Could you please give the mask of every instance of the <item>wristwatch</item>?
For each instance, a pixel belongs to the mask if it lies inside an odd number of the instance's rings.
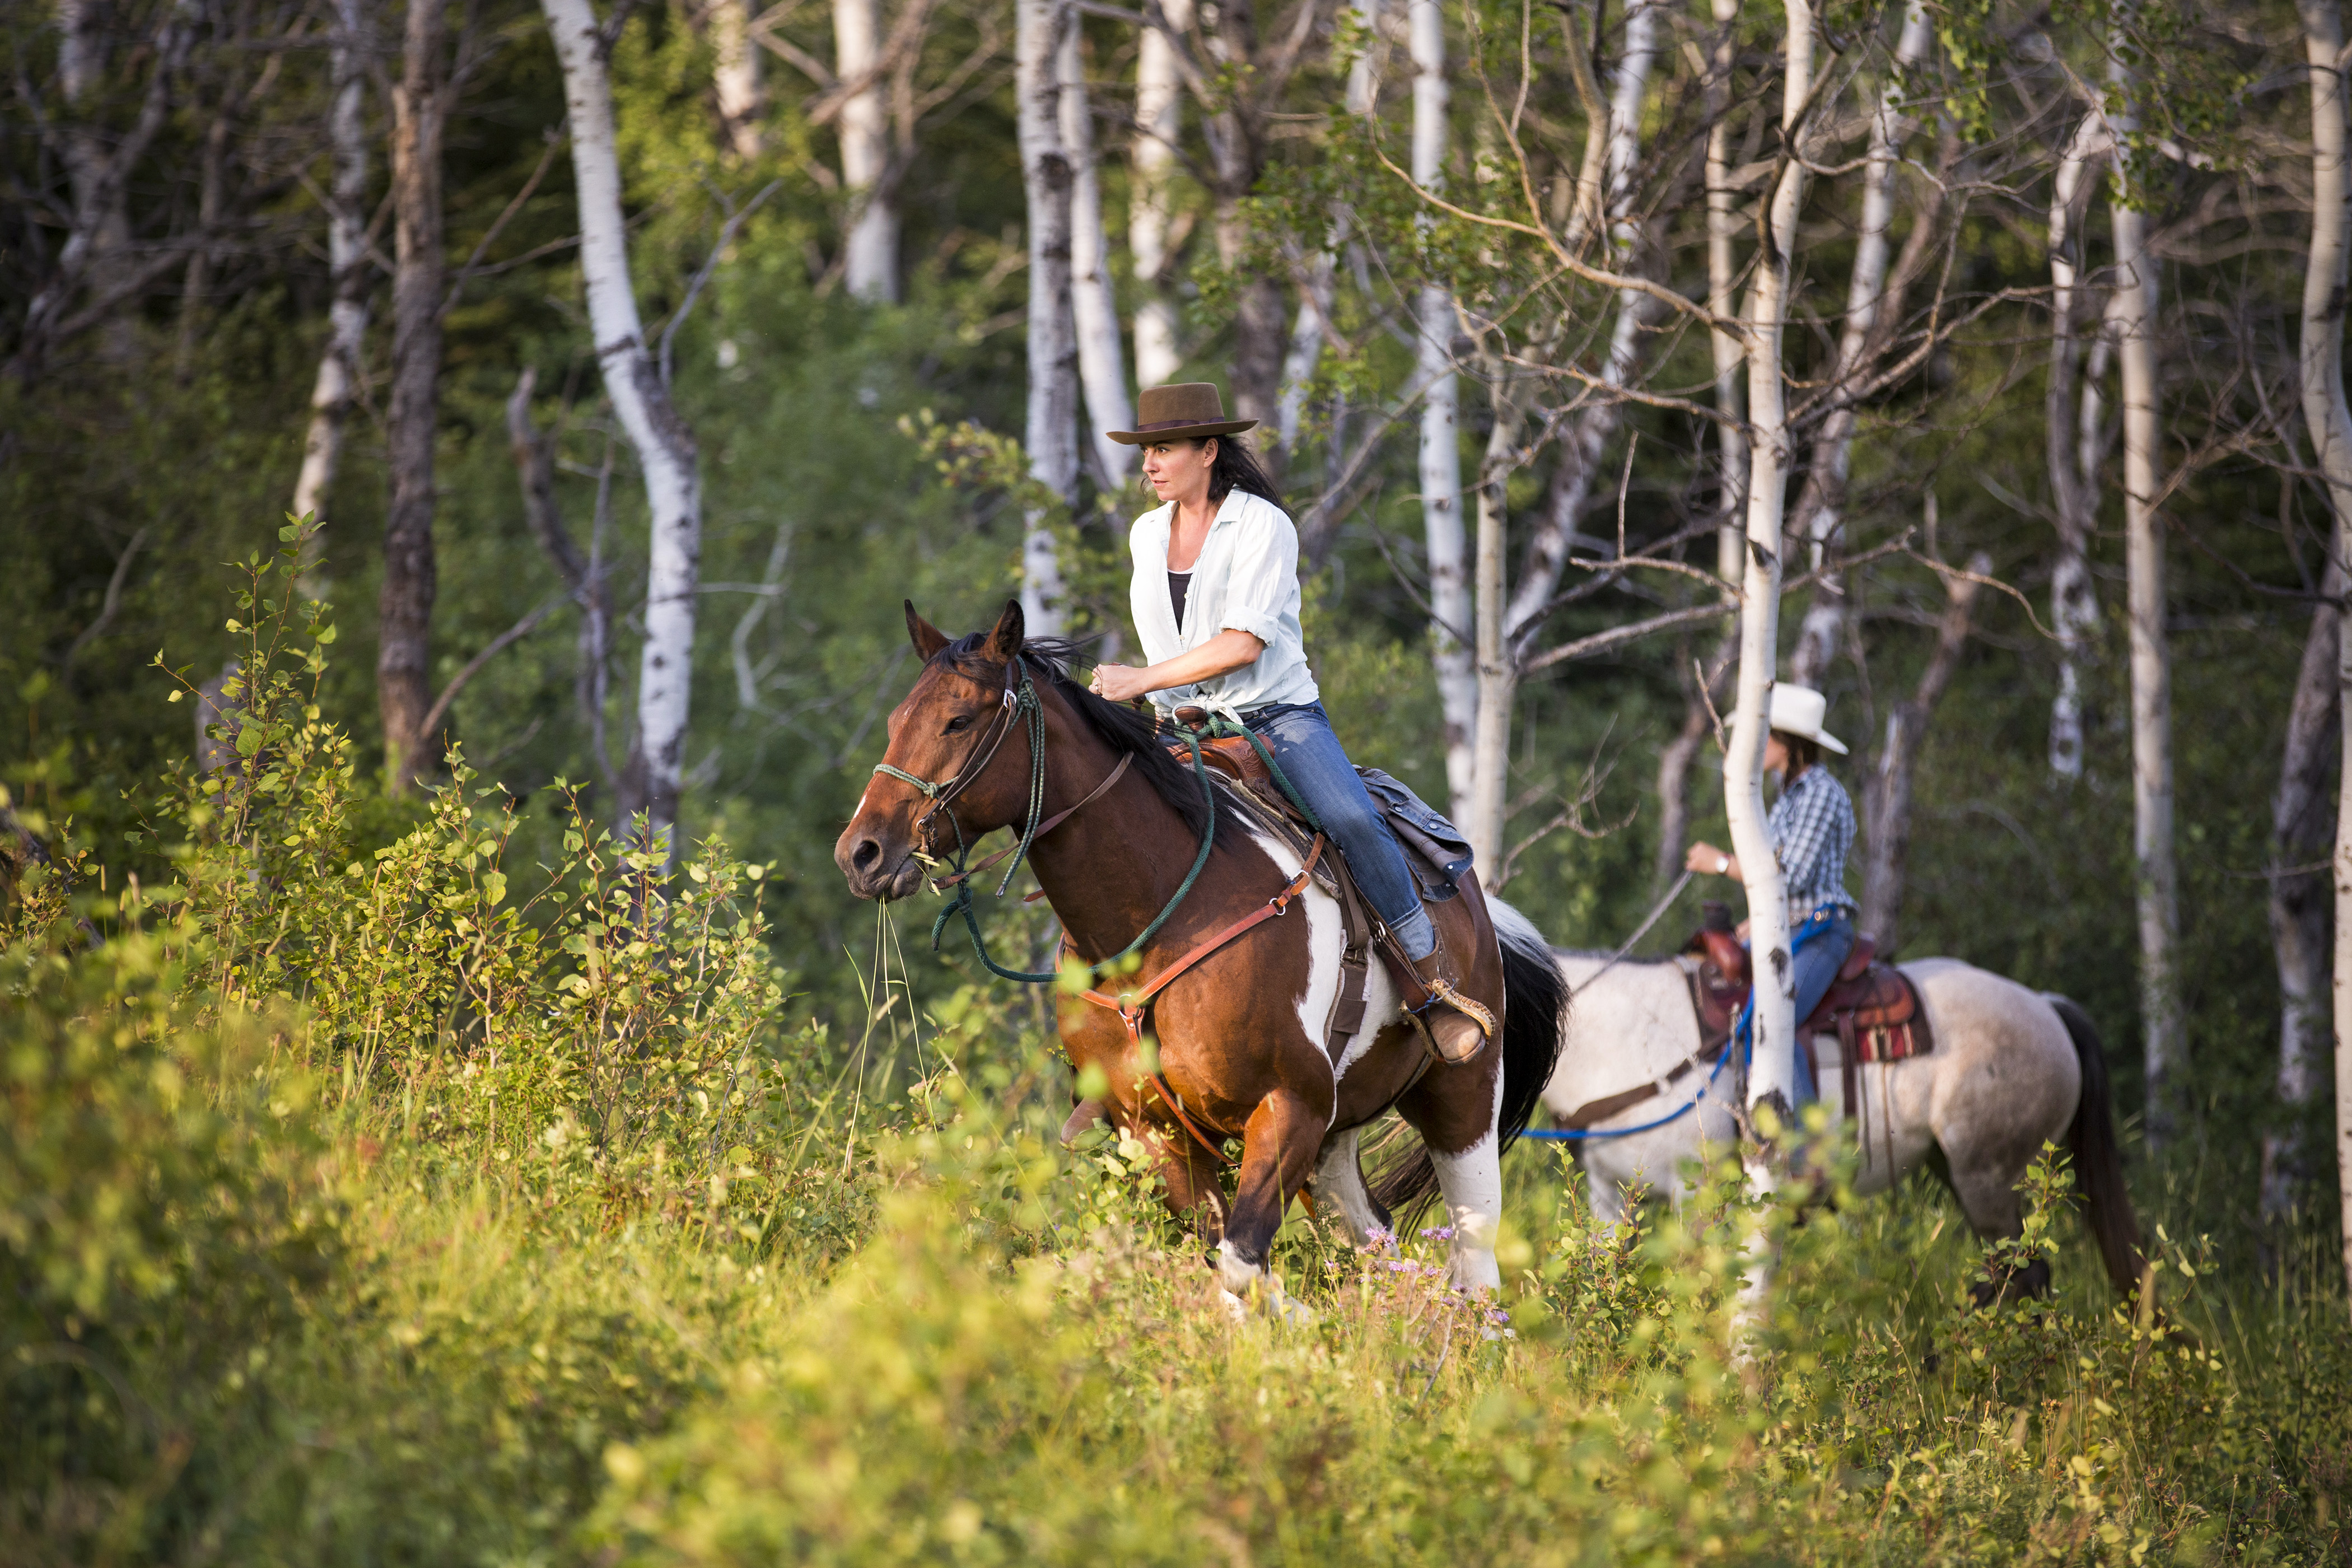
[[[1727,875],[1732,863],[1732,858],[1729,855],[1719,853],[1717,875]]]

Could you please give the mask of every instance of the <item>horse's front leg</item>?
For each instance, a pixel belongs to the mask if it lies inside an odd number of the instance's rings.
[[[1190,1223],[1203,1241],[1216,1247],[1225,1233],[1229,1216],[1219,1180],[1219,1164],[1184,1133],[1139,1120],[1131,1124],[1130,1132],[1149,1149],[1163,1184],[1163,1201],[1171,1212]]]
[[[1375,1229],[1385,1233],[1393,1229],[1392,1217],[1371,1194],[1362,1173],[1360,1155],[1360,1129],[1351,1129],[1330,1134],[1317,1156],[1309,1187],[1318,1205],[1329,1211],[1350,1242],[1360,1247],[1371,1244]]]
[[[1496,1139],[1491,1132],[1467,1149],[1453,1154],[1432,1153],[1452,1231],[1449,1277],[1454,1288],[1468,1293],[1498,1291],[1501,1280],[1496,1248],[1502,1211],[1502,1184]]]
[[[1295,1091],[1279,1088],[1265,1096],[1243,1128],[1244,1149],[1234,1208],[1216,1252],[1221,1279],[1226,1289],[1244,1299],[1268,1280],[1267,1258],[1289,1202],[1306,1183],[1324,1138],[1326,1117]]]

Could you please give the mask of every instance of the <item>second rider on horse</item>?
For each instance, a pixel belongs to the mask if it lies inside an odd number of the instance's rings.
[[[1143,470],[1161,505],[1138,518],[1131,528],[1131,612],[1148,664],[1141,668],[1105,663],[1095,671],[1090,689],[1113,702],[1150,698],[1166,723],[1182,708],[1196,707],[1245,727],[1261,741],[1293,789],[1345,858],[1360,892],[1397,942],[1432,1001],[1420,1016],[1440,1058],[1465,1061],[1477,1053],[1493,1024],[1456,992],[1459,975],[1440,942],[1402,850],[1333,731],[1302,646],[1297,530],[1275,498],[1275,488],[1237,437],[1258,422],[1226,418],[1214,384],[1183,384],[1145,390],[1139,400],[1136,430],[1108,432],[1112,440],[1143,448]]]
[[[1818,761],[1822,751],[1845,755],[1846,745],[1822,729],[1828,701],[1822,692],[1804,687],[1776,683],[1771,693],[1764,770],[1780,780],[1780,793],[1769,814],[1767,832],[1784,876],[1791,929],[1795,1019],[1801,1028],[1826,994],[1855,943],[1854,901],[1845,888],[1846,863],[1856,832],[1856,816],[1845,789]],[[1738,858],[1701,840],[1689,848],[1685,867],[1695,873],[1740,877]],[[1816,1099],[1806,1051],[1796,1052],[1798,1104]]]

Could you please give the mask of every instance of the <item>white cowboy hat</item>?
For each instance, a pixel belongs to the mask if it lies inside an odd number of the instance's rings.
[[[1847,746],[1822,728],[1828,702],[1823,693],[1809,688],[1776,682],[1771,693],[1769,727],[1772,731],[1812,741],[1829,752],[1842,756],[1849,753]]]

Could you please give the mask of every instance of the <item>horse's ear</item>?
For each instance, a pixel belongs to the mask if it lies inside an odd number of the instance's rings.
[[[990,634],[985,646],[985,655],[991,661],[1006,665],[1022,651],[1025,638],[1025,620],[1019,600],[1011,599]]]
[[[921,617],[909,600],[904,602],[905,616],[911,641],[919,658],[927,662],[950,643],[950,638]]]

